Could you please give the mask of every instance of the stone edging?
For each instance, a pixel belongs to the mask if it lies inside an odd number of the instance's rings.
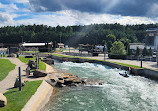
[[[49,99],[51,96],[53,92],[53,87],[50,85],[44,80],[43,81],[39,87],[38,88],[34,95],[32,95],[32,96],[23,108],[22,111],[38,111],[42,108],[48,103]]]

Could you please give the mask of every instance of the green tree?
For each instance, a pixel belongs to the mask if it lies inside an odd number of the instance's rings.
[[[146,56],[148,52],[147,51],[146,47],[144,47],[142,55],[145,56]]]
[[[124,55],[126,54],[125,48],[124,44],[120,41],[117,42],[116,40],[112,45],[111,49],[110,47],[111,54]]]
[[[152,56],[152,50],[150,46],[150,49],[148,51],[148,55],[151,56]]]
[[[107,47],[108,52],[110,52],[110,48],[112,47],[112,42],[110,41],[108,41],[106,45]]]
[[[139,47],[137,47],[136,52],[136,56],[139,56],[140,55],[140,51]]]
[[[116,42],[116,36],[112,34],[108,34],[106,37],[106,39],[109,43],[110,40],[113,44],[115,40]]]
[[[127,53],[128,55],[132,55],[132,50],[131,50],[129,45],[128,44]]]

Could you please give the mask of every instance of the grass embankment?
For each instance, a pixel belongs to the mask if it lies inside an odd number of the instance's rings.
[[[8,59],[0,59],[0,81],[2,81],[8,74],[11,70],[15,69],[15,67],[16,65],[11,63]]]
[[[5,93],[3,94],[5,95],[7,99],[7,104],[8,102],[7,106],[6,106],[2,108],[0,108],[0,111],[21,111],[21,110],[27,102],[36,91],[38,87],[39,87],[42,82],[43,81],[32,81],[30,82],[26,82],[25,86],[23,88],[22,86],[22,91],[18,91],[20,90],[17,88],[11,89]]]
[[[104,60],[102,60],[90,58],[81,57],[71,56],[58,54],[51,54],[56,56],[63,57],[74,58],[78,58],[91,60],[104,61]],[[142,68],[139,66],[127,64],[117,62],[113,62],[105,60],[106,62],[108,62],[121,65],[124,66],[130,67],[138,69]],[[143,66],[143,68],[144,68],[144,67]]]
[[[21,61],[25,63],[28,63],[30,59],[31,60],[35,60],[36,58],[35,57],[31,58],[25,58],[24,56],[20,56],[19,59]],[[46,70],[46,64],[44,62],[40,61],[39,62],[39,69],[44,70]]]

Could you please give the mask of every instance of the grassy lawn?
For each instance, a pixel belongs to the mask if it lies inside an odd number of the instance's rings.
[[[26,58],[23,56],[21,56],[20,55],[19,60],[25,63],[28,63],[30,59],[31,60],[35,60],[36,58],[35,57],[31,58]],[[46,70],[46,66],[44,62],[40,61],[39,62],[39,69],[44,70]]]
[[[102,60],[90,58],[79,57],[73,56],[64,55],[56,54],[51,54],[56,56],[63,57],[74,58],[78,58],[92,60],[103,61],[105,60]],[[131,65],[117,62],[105,61],[108,62],[109,62],[117,64],[124,66],[131,67],[138,69],[142,68],[139,66]]]
[[[38,51],[18,51],[21,53],[36,53],[40,51]]]
[[[0,108],[0,111],[21,111],[21,110],[30,98],[36,91],[38,87],[39,87],[42,82],[43,81],[33,81],[29,82],[26,82],[25,86],[23,88],[22,86],[22,91],[18,91],[20,90],[17,88],[12,89],[8,91],[5,93],[3,94],[5,95],[7,99],[7,103],[8,103],[6,107]]]
[[[8,74],[11,70],[15,69],[15,67],[16,65],[11,63],[8,59],[0,59],[0,81],[2,81]]]
[[[134,67],[132,68],[140,69],[142,67],[138,66],[132,65],[121,63],[116,62],[112,62],[110,63],[115,63],[121,65],[129,67]],[[144,67],[143,66],[143,68],[144,68]]]

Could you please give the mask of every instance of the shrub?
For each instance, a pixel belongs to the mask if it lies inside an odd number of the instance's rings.
[[[124,45],[121,41],[116,42],[118,41],[115,41],[112,45],[111,49],[110,47],[111,54],[118,55],[126,55],[126,53]]]
[[[122,55],[114,54],[108,54],[108,57],[112,59],[126,59],[126,55]]]

